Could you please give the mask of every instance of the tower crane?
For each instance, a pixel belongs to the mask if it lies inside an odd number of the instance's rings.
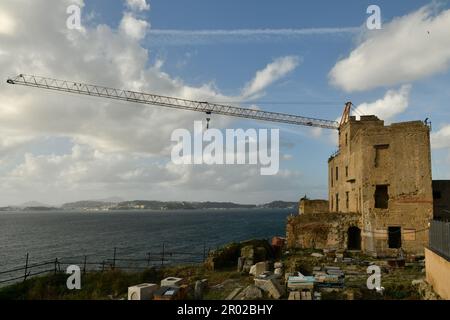
[[[19,85],[57,91],[105,98],[125,101],[149,105],[157,106],[201,112],[207,114],[208,124],[212,114],[216,114],[236,117],[298,125],[331,129],[338,129],[342,123],[335,121],[312,118],[295,115],[239,107],[202,101],[197,101],[165,96],[155,94],[131,91],[83,83],[31,75],[21,74],[15,77],[7,79],[7,83],[13,85]],[[348,102],[344,111],[347,117],[352,103]]]

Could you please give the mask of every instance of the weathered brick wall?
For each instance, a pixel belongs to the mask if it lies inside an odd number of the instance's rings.
[[[314,200],[304,199],[304,198],[300,200],[299,207],[299,214],[311,214],[328,212],[329,206],[329,204],[327,200]]]
[[[411,253],[423,254],[424,247],[428,242],[428,234],[425,230],[432,215],[433,205],[431,181],[431,157],[429,131],[428,127],[419,121],[407,122],[385,126],[383,121],[379,120],[375,117],[365,117],[361,122],[353,118],[341,128],[339,139],[340,151],[338,155],[329,159],[329,198],[332,211],[337,211],[336,201],[339,200],[339,212],[359,212],[362,216],[362,249],[367,252],[382,255],[397,255],[398,249],[389,248],[387,232],[388,228],[393,226],[401,228],[402,250]],[[388,194],[387,208],[376,208],[375,201],[376,186],[387,186]],[[336,168],[340,175],[336,178]]]
[[[314,248],[318,249],[329,248],[345,249],[347,245],[347,231],[350,226],[360,226],[360,215],[353,213],[341,214],[324,212],[311,215],[303,215],[289,216],[286,228],[287,247],[292,248]]]

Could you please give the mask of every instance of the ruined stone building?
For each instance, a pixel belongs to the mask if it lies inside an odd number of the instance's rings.
[[[424,248],[428,243],[428,226],[433,214],[433,201],[430,142],[430,129],[427,124],[420,121],[386,124],[375,116],[361,116],[359,120],[348,115],[341,123],[339,131],[339,150],[328,159],[328,210],[323,208],[323,201],[319,205],[313,200],[301,201],[300,206],[303,210],[301,215],[289,217],[287,228],[287,242],[290,247],[341,248],[359,250],[378,256],[393,256],[398,254],[400,247],[406,253],[423,254]],[[311,207],[321,207],[322,212],[307,209]]]
[[[433,206],[434,218],[437,219],[450,221],[450,180],[433,180],[432,184],[433,188],[433,202],[434,200]]]

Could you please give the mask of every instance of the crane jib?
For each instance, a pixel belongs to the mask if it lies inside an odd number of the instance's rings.
[[[206,115],[217,114],[259,120],[291,124],[332,129],[339,129],[339,123],[335,121],[304,117],[296,115],[245,108],[206,102],[204,101],[196,101],[147,93],[124,90],[95,85],[64,80],[60,80],[32,75],[27,75],[21,74],[15,77],[7,79],[7,84],[19,85],[71,93],[120,100],[137,103],[201,112],[208,114]]]

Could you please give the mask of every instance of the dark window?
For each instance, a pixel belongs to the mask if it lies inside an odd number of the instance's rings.
[[[333,187],[333,169],[331,166],[330,170],[331,168],[331,187]]]
[[[336,167],[336,172],[335,170],[336,176],[336,181],[338,181],[339,175],[338,167]]]
[[[337,192],[336,197],[336,212],[339,212],[339,195]]]
[[[361,248],[361,230],[357,227],[353,226],[349,228],[348,227],[347,236],[347,249],[350,250],[360,250]]]
[[[346,192],[346,209],[349,209],[349,192]]]
[[[346,177],[348,177],[348,171],[349,173],[348,169],[348,165],[347,167],[346,165],[345,170]]]
[[[347,147],[348,143],[348,135],[346,132],[345,137],[345,144]]]
[[[358,211],[361,211],[362,207],[362,200],[361,187],[359,190],[359,195],[358,200],[359,204],[358,207]]]
[[[389,248],[401,248],[401,227],[388,227],[388,242]]]
[[[375,208],[386,209],[388,208],[389,195],[388,194],[388,186],[386,185],[377,185],[376,188],[374,196],[375,200]]]
[[[433,191],[433,199],[441,199],[442,197],[441,192],[439,191]]]

